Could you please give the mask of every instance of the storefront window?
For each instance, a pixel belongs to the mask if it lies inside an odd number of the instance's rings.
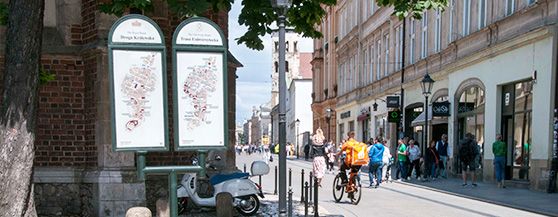
[[[522,179],[529,180],[528,173],[530,157],[531,141],[531,124],[532,98],[531,93],[532,81],[524,82],[515,84],[514,116],[513,149],[513,158],[514,156],[513,165],[514,169],[513,173],[513,177],[517,179]]]
[[[367,118],[362,121],[362,141],[365,142],[369,141],[370,137],[369,124],[370,120],[371,119]]]
[[[484,116],[485,94],[483,89],[477,86],[473,86],[464,90],[464,92],[460,95],[459,99],[457,115],[458,119],[458,139],[456,142],[458,143],[464,139],[465,134],[470,133],[474,135],[480,150],[480,155],[476,160],[478,167],[482,169],[483,167],[484,139]],[[459,165],[457,168],[461,168]]]
[[[346,137],[344,129],[344,124],[342,123],[340,124],[339,125],[339,137],[338,135],[339,141],[338,141],[341,145],[343,141]]]

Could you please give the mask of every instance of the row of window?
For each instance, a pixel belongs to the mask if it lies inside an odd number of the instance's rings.
[[[424,59],[433,52],[436,53],[442,51],[442,17],[449,19],[445,27],[448,31],[446,45],[456,40],[456,35],[462,37],[469,35],[471,28],[471,7],[472,1],[476,4],[476,8],[478,13],[477,22],[478,20],[477,31],[487,26],[487,0],[465,0],[461,0],[458,5],[455,0],[449,0],[448,8],[445,13],[439,10],[425,12],[422,19],[419,22],[411,18],[409,27],[407,27],[408,35],[408,64],[413,64],[419,59]],[[390,44],[390,39],[389,30],[384,34],[380,33],[371,41],[369,41],[367,45],[363,45],[361,52],[341,60],[338,66],[339,96],[351,91],[358,87],[365,86],[375,81],[379,80],[393,72],[401,69],[403,58],[403,26],[400,24],[394,28],[395,40]],[[352,26],[355,25],[354,21],[344,19],[347,8],[350,13],[353,7],[359,2],[356,0],[347,2],[341,10],[341,19],[339,32],[342,37],[350,31]],[[505,15],[510,16],[515,10],[516,0],[504,0],[505,10]],[[364,15],[371,16],[374,12],[375,1],[366,1]],[[429,21],[431,17],[434,22],[433,31],[433,48],[429,44]],[[456,22],[461,24],[461,35],[454,33]],[[460,19],[455,18],[456,12],[460,5]],[[395,54],[391,57],[395,59],[390,61],[390,46]],[[526,0],[526,4],[530,5],[536,2],[536,0]],[[420,34],[420,46],[417,46],[417,33]],[[416,27],[421,29],[417,32]],[[419,53],[415,50],[419,48]],[[442,15],[448,13],[445,17]]]

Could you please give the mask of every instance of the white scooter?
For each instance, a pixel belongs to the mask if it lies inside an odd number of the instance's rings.
[[[234,200],[233,205],[239,213],[245,216],[255,215],[261,205],[257,196],[264,197],[261,187],[248,178],[251,176],[265,175],[269,173],[269,167],[264,161],[254,161],[251,166],[251,175],[247,173],[217,174],[210,178],[209,183],[214,187],[213,195],[208,198],[203,198],[199,197],[197,192],[196,173],[188,173],[183,176],[180,184],[177,190],[177,196],[180,201],[188,197],[196,205],[202,207],[216,207],[216,195],[222,192],[227,192],[231,194]],[[220,161],[220,156],[215,159]]]

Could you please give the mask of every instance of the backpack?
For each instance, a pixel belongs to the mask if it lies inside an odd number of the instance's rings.
[[[352,157],[351,162],[352,160],[351,165],[355,166],[359,166],[366,165],[369,163],[369,158],[367,150],[368,150],[368,146],[364,143],[356,143],[352,148],[351,152]]]
[[[466,142],[462,144],[459,150],[460,157],[461,161],[466,162],[472,162],[474,159],[476,155],[476,150],[473,144],[472,144],[473,142],[469,140],[469,141]]]

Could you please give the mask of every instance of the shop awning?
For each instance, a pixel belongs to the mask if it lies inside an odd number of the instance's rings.
[[[369,118],[369,114],[367,113],[363,114],[362,114],[358,116],[357,117],[357,121],[361,121],[365,120]]]
[[[429,125],[434,125],[439,124],[448,123],[448,121],[446,117],[442,118],[437,118],[433,119],[432,116],[432,108],[433,107],[429,106],[428,111],[428,117]],[[411,125],[412,127],[424,125],[425,119],[425,112],[423,112],[415,118],[411,123]]]

